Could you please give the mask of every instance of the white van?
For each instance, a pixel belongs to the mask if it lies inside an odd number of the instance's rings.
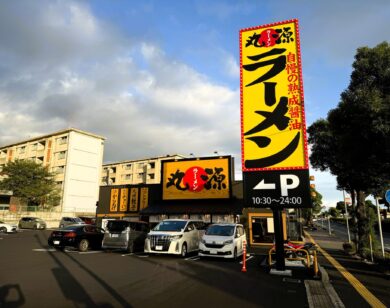
[[[243,254],[243,250],[244,240],[246,243],[246,236],[245,231],[243,225],[239,224],[224,224],[213,224],[208,227],[201,240],[199,246],[199,257],[215,257],[230,258],[235,259]]]
[[[145,253],[165,254],[173,254],[185,257],[189,252],[198,251],[199,247],[199,242],[204,232],[205,224],[201,221],[178,219],[167,219],[158,224],[149,232],[145,241],[144,250]]]

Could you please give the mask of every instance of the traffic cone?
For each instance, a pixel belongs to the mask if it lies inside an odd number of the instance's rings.
[[[246,242],[244,239],[243,244],[243,258],[242,267],[241,271],[244,272],[248,271],[246,269]]]

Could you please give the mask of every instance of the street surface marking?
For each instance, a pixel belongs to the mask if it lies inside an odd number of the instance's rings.
[[[247,261],[253,258],[253,256],[249,256],[251,257],[247,257],[246,260]],[[242,262],[244,261],[240,261],[240,264],[244,263]]]
[[[133,253],[127,253],[129,254],[124,254],[120,255],[123,257],[124,256],[129,256],[135,254]]]
[[[89,251],[83,252],[79,252],[79,254],[97,254],[102,253],[102,251],[98,251],[94,250],[96,251]]]
[[[56,249],[50,248],[48,249],[33,249],[33,251],[44,252],[52,252],[56,251]]]
[[[349,272],[337,261],[331,256],[323,249],[319,245],[315,243],[314,239],[309,234],[305,232],[308,237],[312,243],[317,245],[318,249],[325,257],[343,276],[368,303],[372,307],[381,307],[386,308],[386,306],[376,297],[357,279]]]
[[[187,260],[195,261],[200,259],[200,257],[198,256],[194,256],[190,257],[184,259],[186,260],[189,261]]]

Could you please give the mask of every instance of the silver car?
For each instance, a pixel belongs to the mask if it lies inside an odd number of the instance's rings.
[[[24,229],[22,228],[31,229],[46,229],[46,222],[40,218],[34,217],[22,217],[19,221],[18,225],[19,229]]]
[[[77,217],[62,217],[61,222],[60,220],[59,226],[60,228],[64,228],[65,226],[72,225],[84,225],[85,223],[81,218]]]

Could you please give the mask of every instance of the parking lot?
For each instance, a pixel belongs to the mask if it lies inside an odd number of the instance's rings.
[[[216,307],[279,307],[283,306],[296,307],[308,307],[303,279],[288,279],[278,276],[269,275],[264,264],[264,255],[250,255],[247,259],[246,266],[247,272],[242,272],[241,262],[216,259],[201,259],[194,253],[185,258],[165,255],[147,255],[143,253],[129,254],[116,251],[106,252],[101,250],[84,252],[68,249],[63,252],[48,247],[47,240],[51,230],[22,230],[15,234],[0,234],[1,263],[0,268],[0,307],[35,307],[39,306],[66,307],[195,307],[203,306]]]

